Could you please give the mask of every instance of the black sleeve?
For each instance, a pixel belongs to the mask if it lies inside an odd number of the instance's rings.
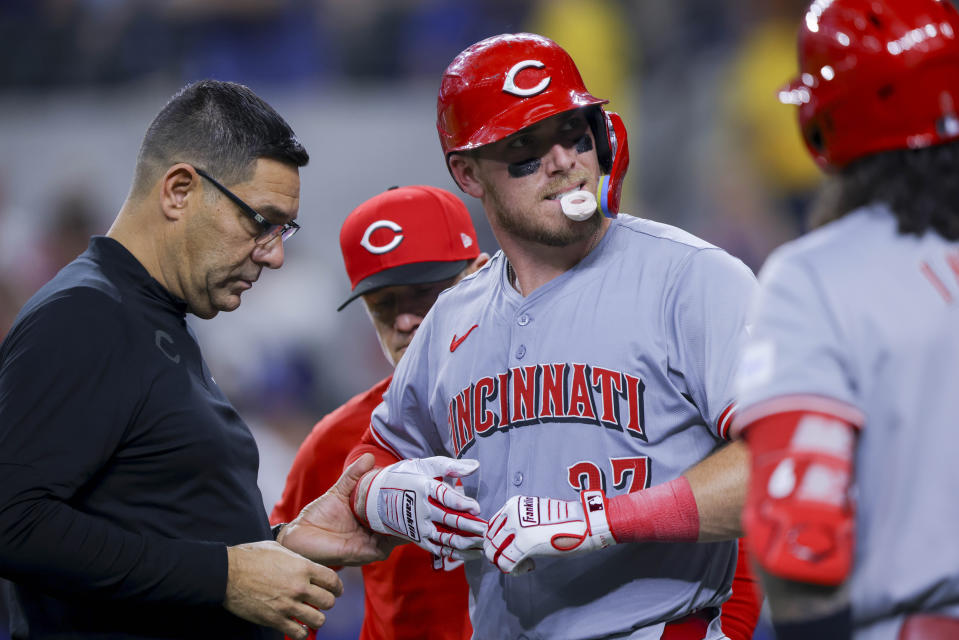
[[[181,540],[145,535],[108,518],[84,513],[72,506],[99,474],[107,472],[111,460],[134,417],[143,391],[143,372],[137,370],[120,304],[94,289],[80,289],[46,303],[19,320],[0,348],[0,576],[53,593],[82,593],[92,597],[189,604],[221,604],[227,579],[227,547],[221,543]]]

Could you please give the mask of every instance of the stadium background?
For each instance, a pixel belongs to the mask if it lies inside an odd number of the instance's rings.
[[[435,98],[442,71],[455,54],[478,39],[503,32],[532,31],[549,36],[572,53],[592,94],[611,99],[610,108],[623,114],[629,130],[632,163],[623,193],[623,211],[682,227],[724,248],[757,271],[772,248],[802,232],[805,203],[820,178],[801,146],[792,110],[776,101],[776,91],[795,71],[795,34],[806,0],[338,0],[0,0],[0,37],[7,51],[0,59],[0,336],[4,335],[20,306],[39,286],[86,247],[88,236],[105,232],[127,194],[139,142],[147,123],[176,89],[190,81],[208,77],[246,83],[280,111],[311,153],[311,163],[301,171],[301,233],[289,244],[285,268],[265,275],[243,299],[242,311],[206,321],[191,319],[213,373],[255,432],[261,452],[260,484],[268,511],[279,496],[296,447],[319,417],[390,373],[360,304],[334,311],[349,289],[337,245],[339,224],[354,206],[394,184],[427,184],[457,190],[444,166],[435,130]],[[363,609],[357,570],[344,571],[347,590],[318,637],[328,639],[355,638]],[[497,249],[477,201],[468,200],[484,250]],[[770,637],[764,620],[755,637]]]

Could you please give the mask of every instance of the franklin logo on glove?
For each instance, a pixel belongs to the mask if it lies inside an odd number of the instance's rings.
[[[484,543],[484,555],[503,572],[517,575],[534,570],[534,556],[557,556],[578,554],[618,544],[610,532],[606,509],[606,497],[601,491],[591,490],[582,492],[579,500],[565,501],[534,496],[512,496],[490,520]]]
[[[419,541],[419,536],[416,524],[416,511],[415,507],[416,497],[415,493],[411,491],[404,491],[404,511],[407,530],[407,536],[414,541]]]
[[[479,516],[480,509],[476,500],[444,482],[443,478],[462,478],[475,472],[480,464],[472,459],[459,460],[440,456],[430,458],[404,460],[366,474],[351,496],[351,505],[357,518],[375,532],[404,537],[436,556],[456,560],[464,560],[482,557],[483,537],[487,529],[487,522]]]
[[[537,498],[527,496],[522,499],[520,503],[520,522],[521,526],[535,526],[539,524],[537,502]]]

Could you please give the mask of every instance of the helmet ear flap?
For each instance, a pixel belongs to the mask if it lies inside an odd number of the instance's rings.
[[[615,218],[619,211],[623,181],[629,164],[628,140],[625,125],[621,117],[616,112],[609,112],[599,109],[604,125],[597,136],[597,150],[603,174],[600,179],[597,196],[600,209],[606,217]],[[599,142],[600,138],[605,141],[606,161],[603,156],[603,143]]]
[[[587,119],[593,134],[596,144],[597,155],[602,173],[607,174],[611,171],[614,152],[610,132],[611,127],[607,113],[601,106],[588,109],[587,115]]]

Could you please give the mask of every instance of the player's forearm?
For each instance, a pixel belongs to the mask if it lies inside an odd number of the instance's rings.
[[[615,497],[609,500],[608,518],[612,534],[618,542],[709,542],[736,538],[741,535],[740,516],[745,494],[746,470],[746,449],[739,443],[735,443],[714,454],[674,480],[645,490]]]
[[[610,532],[617,543],[634,542],[697,542],[699,533],[699,518],[695,500],[687,480],[682,476],[671,481],[645,490],[618,496],[608,500],[607,514]]]
[[[741,516],[745,500],[749,465],[748,450],[743,442],[738,441],[729,444],[688,470],[684,475],[688,480],[696,502],[699,516],[699,542],[706,542],[734,539],[742,536]]]

